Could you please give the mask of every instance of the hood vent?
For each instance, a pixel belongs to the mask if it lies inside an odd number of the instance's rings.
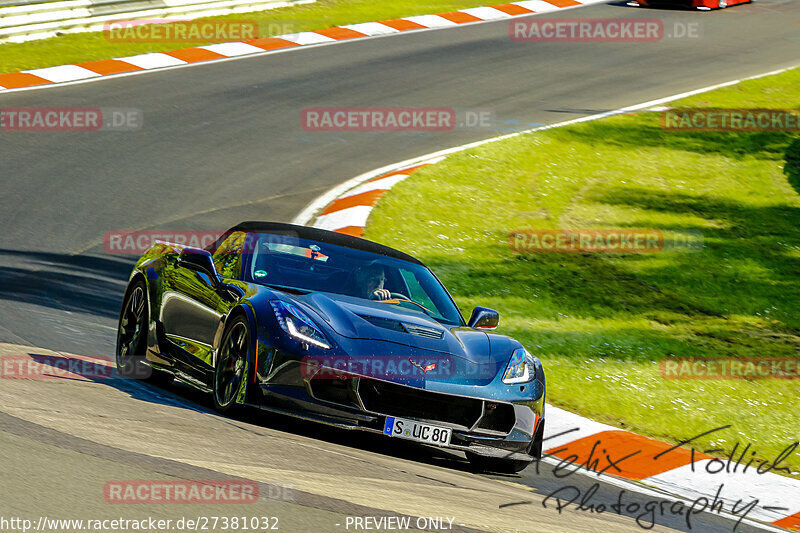
[[[408,323],[402,323],[398,321],[390,319],[366,315],[357,315],[374,325],[383,328],[428,338],[442,339],[444,335],[444,331],[429,327]]]
[[[361,318],[365,320],[378,327],[392,330],[402,332],[406,332],[406,330],[401,322],[394,320],[385,318],[377,317],[366,315],[357,315]]]
[[[434,328],[417,325],[415,324],[403,323],[403,325],[407,331],[411,334],[423,337],[441,339],[445,333],[442,331]]]

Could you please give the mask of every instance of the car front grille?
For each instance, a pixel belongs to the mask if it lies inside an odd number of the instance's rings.
[[[444,422],[469,429],[480,419],[483,412],[483,400],[432,392],[387,382],[362,378],[358,386],[358,392],[365,410],[373,412],[392,416],[412,418],[436,422]]]

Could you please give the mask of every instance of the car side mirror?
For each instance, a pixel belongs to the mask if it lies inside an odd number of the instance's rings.
[[[206,274],[210,279],[213,287],[217,288],[220,284],[220,279],[215,267],[211,253],[204,249],[189,247],[185,247],[181,252],[178,259],[179,266],[201,273]]]
[[[497,328],[499,324],[499,315],[498,311],[482,307],[475,307],[468,323],[468,326],[472,328],[486,330],[493,330]]]

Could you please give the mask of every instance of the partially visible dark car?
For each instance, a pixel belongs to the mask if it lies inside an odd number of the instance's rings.
[[[720,9],[739,4],[750,3],[755,0],[634,0],[630,2],[631,5],[654,6],[679,6],[689,8],[693,8],[701,10]]]
[[[363,239],[308,227],[266,222],[247,222],[230,229],[206,250],[157,241],[135,265],[125,294],[120,317],[116,361],[120,374],[132,377],[158,376],[175,378],[212,394],[215,407],[222,413],[237,405],[247,405],[346,428],[366,431],[464,451],[478,469],[517,472],[541,455],[544,426],[545,378],[541,363],[514,339],[489,332],[498,326],[498,312],[478,307],[467,323],[444,286],[420,261],[402,252]],[[362,272],[379,272],[382,291],[366,295]]]

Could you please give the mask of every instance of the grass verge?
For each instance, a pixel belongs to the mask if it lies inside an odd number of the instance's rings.
[[[715,449],[718,456],[751,442],[759,458],[771,461],[800,437],[797,414],[800,408],[797,380],[664,380],[658,362],[672,356],[711,357],[799,356],[800,342],[800,139],[796,133],[666,132],[659,125],[659,113],[643,112],[519,136],[455,154],[400,183],[380,201],[370,218],[364,237],[401,249],[425,260],[452,292],[463,311],[481,304],[501,311],[501,332],[517,338],[543,360],[548,376],[549,402],[577,413],[672,443],[730,423],[731,427],[696,440],[696,450]],[[531,228],[617,228],[621,227],[703,232],[704,247],[695,253],[615,254],[515,254],[508,248],[510,231]],[[800,108],[800,69],[673,102],[671,107]],[[782,464],[800,478],[800,453],[796,450]]]
[[[257,22],[260,30],[259,37],[267,37],[288,33],[322,29],[340,25],[391,19],[416,15],[440,13],[470,7],[486,5],[486,1],[474,0],[407,0],[389,1],[359,0],[319,0],[315,3],[257,12],[209,18],[204,20],[245,20]],[[0,73],[14,72],[23,70],[135,55],[150,52],[160,52],[210,44],[217,41],[180,42],[176,43],[122,43],[109,41],[101,31],[88,33],[66,34],[55,38],[19,43],[0,44]]]

